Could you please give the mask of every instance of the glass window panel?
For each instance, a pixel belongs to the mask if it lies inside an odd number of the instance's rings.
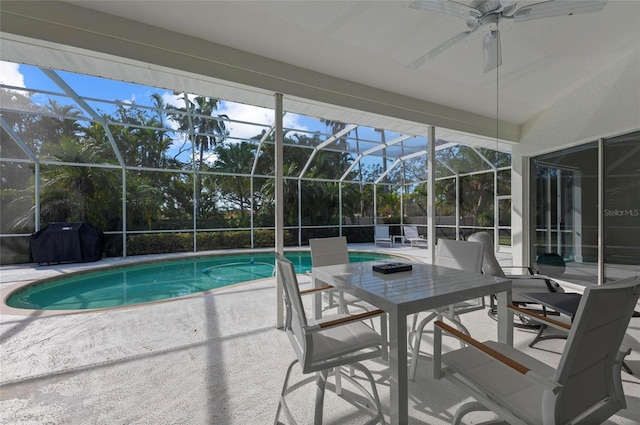
[[[604,146],[604,243],[605,276],[607,282],[640,273],[640,198],[638,194],[640,190],[640,132],[634,133],[605,141]]]
[[[463,226],[480,227],[494,227],[494,182],[493,173],[481,173],[468,176],[464,176],[460,178],[460,211]]]
[[[0,265],[4,265],[22,263],[29,263],[30,243],[30,236],[2,236],[0,239]]]
[[[275,194],[275,179],[253,177],[253,195],[254,227],[275,227],[275,219],[274,208],[275,202],[274,198]],[[285,180],[285,184],[287,184],[288,180]]]
[[[35,212],[33,206],[33,201],[35,196],[34,177],[34,168],[33,164],[18,162],[11,162],[5,161],[0,163],[0,212],[2,219],[0,222],[0,234],[32,233],[35,231]]]
[[[532,175],[536,177],[532,183],[532,208],[531,215],[535,217],[536,228],[532,230],[536,236],[532,242],[532,264],[536,264],[538,256],[547,253],[562,255],[566,265],[565,278],[574,282],[589,284],[597,283],[598,267],[598,146],[596,142],[533,158],[532,163]]]
[[[9,160],[29,160],[31,155],[35,155],[35,151],[29,147],[20,145],[15,139],[6,132],[4,128],[0,128],[0,157]],[[19,141],[26,145],[19,135]]]
[[[435,219],[436,225],[456,225],[456,204],[457,200],[456,189],[456,178],[447,178],[435,182]]]
[[[193,252],[194,248],[193,241],[193,233],[189,232],[164,232],[162,233],[128,234],[127,238],[127,251],[128,255],[141,255],[161,253],[170,253]]]
[[[122,175],[119,169],[85,166],[53,165],[44,165],[40,166],[41,182],[41,229],[51,222],[88,222],[104,231],[121,230],[122,216]]]
[[[297,226],[301,224],[299,218],[299,205],[298,200],[300,191],[299,188],[298,181],[294,179],[284,179],[284,204],[283,208],[284,218],[284,226]],[[274,193],[275,191],[275,181],[273,181],[274,187]],[[275,223],[275,209],[274,211],[274,225]],[[275,206],[275,199],[273,203]]]
[[[193,179],[191,174],[163,171],[141,171],[127,170],[127,230],[142,231],[178,229],[193,229]],[[203,212],[211,208],[207,197],[203,197],[203,203],[200,207]]]
[[[378,223],[383,223],[387,224],[392,223],[400,223],[400,195],[401,187],[399,186],[383,185],[377,185],[377,211]]]
[[[511,199],[498,199],[499,219],[499,227],[511,227]]]
[[[502,196],[511,195],[511,169],[506,170],[501,170],[497,171],[497,181],[498,185],[497,190],[497,195]]]
[[[307,167],[303,177],[307,178],[328,179],[339,179],[349,167],[353,159],[347,153],[334,152],[319,150],[310,160]]]
[[[415,184],[405,186],[404,203],[404,215],[406,220],[406,224],[426,224],[427,214],[427,199],[428,201],[427,183]]]
[[[499,229],[499,245],[502,246],[511,246],[511,240],[512,242],[511,233],[511,229]]]
[[[218,213],[223,215],[222,227],[231,227],[246,228],[250,227],[250,217],[252,209],[251,177],[235,175],[215,175],[212,180],[216,184],[217,195],[219,199],[217,206]]]
[[[339,184],[334,182],[312,181],[303,180],[301,183],[301,191],[300,195],[301,201],[301,217],[303,226],[334,225],[339,225]]]

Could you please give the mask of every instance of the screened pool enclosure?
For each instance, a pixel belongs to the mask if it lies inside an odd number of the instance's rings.
[[[85,221],[105,232],[106,256],[119,256],[171,252],[191,252],[215,249],[273,247],[275,235],[275,150],[276,130],[275,109],[249,105],[207,95],[186,93],[54,70],[12,64],[24,78],[24,84],[1,84],[1,251],[3,264],[27,262],[30,235],[50,223]],[[428,219],[428,153],[432,142],[434,151],[434,223],[436,237],[456,239],[481,229],[492,232],[499,244],[510,245],[510,146],[488,139],[438,128],[408,134],[358,123],[305,115],[295,110],[282,110],[284,245],[305,246],[311,237],[346,235],[350,243],[373,242],[373,225],[389,224],[391,235],[400,234],[402,224],[415,224],[425,236]]]

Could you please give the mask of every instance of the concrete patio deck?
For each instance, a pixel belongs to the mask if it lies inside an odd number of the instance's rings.
[[[285,372],[294,355],[286,335],[274,327],[276,298],[274,278],[257,282],[238,285],[188,298],[116,309],[89,311],[78,314],[48,316],[37,312],[28,315],[4,314],[0,317],[0,424],[265,424],[273,421]],[[431,376],[430,361],[426,357],[419,362],[417,379],[409,388],[411,424],[448,424],[458,406],[467,399],[464,393],[446,381],[436,381]],[[622,373],[628,408],[610,419],[606,424],[640,424],[640,346],[635,346],[626,362],[635,374]],[[60,266],[13,266],[0,268],[0,290],[13,283],[101,265],[121,259],[89,264],[72,264]],[[325,404],[326,424],[361,424],[368,417],[350,403],[359,398],[346,387],[347,395],[343,400],[329,392]],[[533,350],[526,346],[534,336],[531,330],[515,329],[513,345],[551,364],[556,364],[565,342],[559,340],[542,341]],[[481,340],[495,338],[496,324],[483,310],[462,317],[473,336]],[[296,393],[295,414],[301,424],[312,423],[314,387],[308,384]],[[364,362],[378,379],[378,390],[388,418],[389,385],[385,377],[385,364],[380,360]],[[395,247],[385,251],[426,259],[426,250]],[[633,318],[628,333],[640,340],[640,318]],[[467,422],[476,424],[492,417],[489,413],[467,415]],[[301,378],[297,367],[291,380]],[[308,284],[308,277],[300,276],[301,283]],[[501,261],[511,261],[505,254]],[[373,246],[358,246],[360,250]]]

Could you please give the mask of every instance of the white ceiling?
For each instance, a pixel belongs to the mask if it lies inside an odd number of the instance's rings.
[[[333,76],[485,116],[496,116],[496,71],[484,74],[481,44],[486,28],[481,29],[416,70],[407,69],[407,64],[456,34],[469,29],[461,18],[434,12],[409,8],[410,1],[72,1],[77,5],[203,39]],[[499,88],[499,112],[501,119],[517,124],[524,123],[616,61],[640,46],[640,3],[636,0],[610,0],[601,12],[521,22],[502,20],[500,24],[503,64],[498,70]],[[517,2],[517,8],[538,1]]]
[[[188,1],[123,1],[13,2],[5,0],[0,3],[5,31],[0,58],[15,61],[120,79],[174,89],[185,90],[258,105],[271,104],[270,91],[263,88],[241,91],[246,98],[231,96],[239,83],[217,84],[217,93],[211,93],[197,84],[210,84],[212,74],[198,75],[178,71],[179,63],[173,69],[144,64],[142,49],[146,36],[150,45],[167,45],[167,51],[184,48],[182,44],[168,45],[173,33],[237,49],[229,52],[200,52],[192,49],[215,47],[207,44],[183,50],[185,59],[200,54],[212,63],[217,59],[210,55],[227,54],[221,61],[228,65],[235,59],[239,73],[252,66],[253,75],[267,74],[283,81],[289,76],[305,91],[320,87],[328,81],[325,76],[337,78],[324,87],[325,94],[344,87],[351,103],[367,102],[365,95],[359,100],[359,90],[378,89],[376,103],[400,94],[388,103],[394,107],[395,118],[387,119],[387,113],[370,111],[366,117],[347,107],[337,108],[327,105],[322,99],[306,100],[300,93],[288,96],[290,111],[390,129],[411,134],[424,134],[426,120],[398,119],[406,112],[420,119],[419,113],[438,119],[440,128],[469,131],[457,124],[476,126],[484,136],[494,135],[496,112],[512,136],[510,140],[517,140],[518,128],[573,91],[583,90],[587,81],[640,49],[640,0],[609,0],[601,12],[520,22],[505,19],[500,22],[503,64],[498,70],[483,74],[482,39],[488,29],[482,28],[415,71],[406,66],[452,36],[468,29],[463,19],[435,12],[410,8],[411,1],[334,1],[322,0],[290,1]],[[137,49],[121,60],[112,60],[126,44],[111,48],[88,39],[110,31],[113,42],[135,35]],[[100,48],[89,55],[74,48],[92,44]],[[131,20],[152,26],[133,33]],[[25,29],[18,17],[29,16],[27,25],[43,28]],[[21,40],[22,36],[44,36],[43,41]],[[517,1],[516,9],[540,1]],[[47,42],[50,36],[69,48]],[[301,81],[299,71],[313,70]],[[131,66],[139,51],[141,63]],[[427,103],[409,104],[414,99]],[[240,56],[237,51],[249,52]]]

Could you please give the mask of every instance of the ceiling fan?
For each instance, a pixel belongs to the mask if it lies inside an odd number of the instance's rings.
[[[603,9],[608,0],[550,0],[526,5],[517,9],[515,0],[472,0],[469,5],[453,0],[415,0],[410,4],[410,8],[426,10],[453,15],[465,19],[469,30],[458,34],[421,56],[409,65],[409,69],[417,69],[425,63],[455,44],[463,40],[481,27],[488,27],[489,31],[485,36],[483,40],[484,72],[488,72],[502,65],[500,35],[497,24],[503,19],[511,19],[515,22],[520,22],[558,16],[568,16],[581,13],[589,13],[598,12]]]

